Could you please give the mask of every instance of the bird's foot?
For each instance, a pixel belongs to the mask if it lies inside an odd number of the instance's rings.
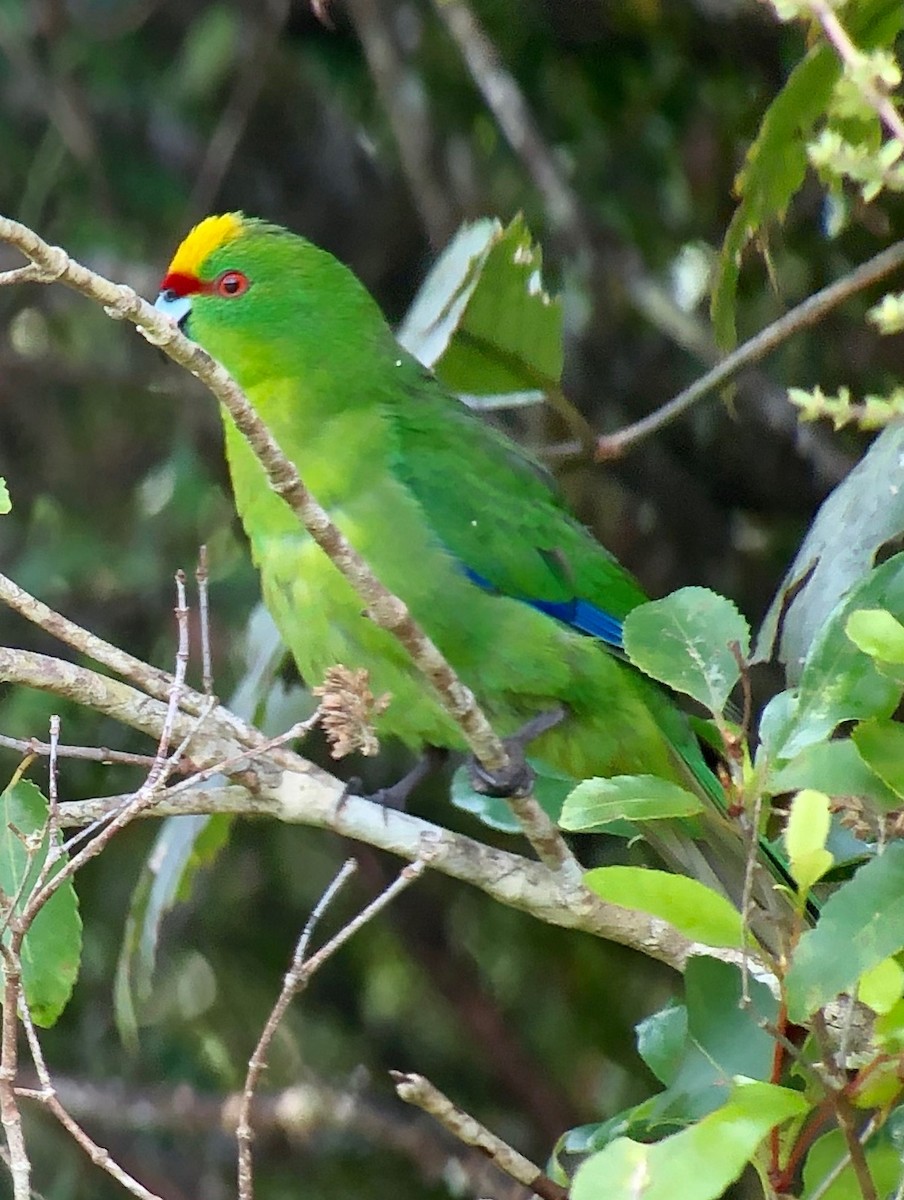
[[[385,808],[400,811],[405,811],[410,796],[423,780],[442,767],[448,757],[448,751],[442,747],[427,746],[412,768],[400,779],[391,785],[363,797]]]
[[[501,771],[489,771],[471,755],[468,766],[472,788],[480,794],[503,798],[528,795],[533,787],[534,773],[526,759],[526,749],[530,742],[561,722],[567,713],[564,705],[558,705],[539,714],[527,722],[514,734],[502,739],[509,758],[509,765]]]

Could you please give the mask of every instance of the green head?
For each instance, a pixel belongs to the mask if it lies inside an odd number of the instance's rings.
[[[249,387],[267,377],[282,378],[288,374],[315,375],[328,368],[340,377],[342,360],[357,359],[367,363],[374,349],[384,356],[391,337],[378,306],[352,272],[325,251],[285,229],[238,213],[208,217],[190,232],[176,251],[162,285],[155,307],[176,319],[184,332],[225,365],[243,387]]]

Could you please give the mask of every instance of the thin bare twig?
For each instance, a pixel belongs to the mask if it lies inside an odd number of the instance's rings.
[[[359,1071],[345,1084],[323,1082],[306,1069],[303,1079],[283,1088],[258,1092],[251,1114],[258,1146],[262,1138],[290,1139],[294,1147],[303,1147],[327,1135],[352,1133],[354,1137],[405,1157],[429,1184],[448,1182],[450,1163],[454,1160],[460,1196],[492,1197],[496,1200],[524,1200],[523,1190],[504,1177],[478,1152],[453,1143],[448,1135],[429,1118],[418,1119],[407,1105],[389,1103],[381,1088],[375,1093],[361,1082]],[[106,1129],[111,1133],[138,1132],[143,1137],[155,1133],[217,1137],[234,1130],[239,1094],[225,1095],[206,1089],[197,1092],[186,1080],[175,1086],[101,1079],[76,1077],[54,1072],[54,1089],[67,1112],[93,1129]],[[22,1066],[19,1095],[42,1088],[35,1071]],[[35,1192],[31,1200],[43,1200]]]
[[[67,758],[97,762],[106,765],[115,764],[144,767],[150,767],[154,761],[154,756],[114,750],[103,747],[56,745],[55,752],[58,759]],[[24,754],[46,757],[51,754],[51,744],[34,738],[15,738],[0,733],[0,748],[12,750]]]
[[[22,988],[22,947],[31,926],[48,901],[87,861],[99,854],[121,828],[153,803],[169,776],[171,764],[178,764],[196,730],[189,731],[172,755],[167,756],[178,711],[178,699],[188,662],[188,625],[183,576],[177,574],[177,620],[179,633],[175,672],[169,703],[162,720],[157,754],[142,787],[110,818],[88,844],[59,864],[77,839],[71,839],[68,845],[60,846],[60,807],[57,794],[56,752],[59,736],[59,717],[51,718],[50,811],[42,837],[35,845],[47,847],[39,871],[26,896],[24,889],[31,871],[24,869],[18,894],[9,900],[6,918],[9,934],[8,941],[0,941],[4,980],[2,1027],[0,1034],[0,1115],[6,1135],[15,1200],[24,1200],[29,1195],[31,1166],[25,1145],[15,1086],[18,1074],[17,1024],[20,1015],[24,1022],[37,1069],[42,1080],[42,1091],[38,1096],[95,1163],[107,1171],[141,1200],[160,1200],[114,1163],[107,1151],[92,1141],[54,1098]],[[195,719],[203,725],[204,716]]]
[[[849,1149],[810,1193],[807,1200],[822,1200],[838,1178],[851,1162],[851,1157]],[[857,1140],[861,1148],[861,1156],[862,1149],[882,1122],[874,1115],[867,1123]]]
[[[64,852],[71,853],[77,844],[91,836],[91,840],[69,860],[47,884],[34,894],[30,903],[36,910],[46,903],[52,893],[86,863],[101,852],[116,833],[149,808],[153,807],[204,721],[206,716],[202,714],[195,721],[195,727],[188,732],[167,760],[161,766],[156,760],[146,781],[127,802],[111,812],[108,819],[102,820],[71,838],[62,848]],[[164,731],[161,735],[161,742],[165,734],[167,741],[171,735],[164,722]]]
[[[52,843],[59,830],[58,771],[59,742],[61,726],[59,715],[53,714],[50,718],[49,727],[50,737],[48,771],[48,805],[49,813],[48,834]]]
[[[0,286],[9,286],[29,282],[47,282],[45,275],[35,264],[31,263],[25,266],[0,273]]]
[[[173,684],[173,676],[116,647],[52,609],[0,572],[0,601],[49,634],[122,677],[130,680],[150,696],[164,703],[168,701]],[[228,726],[231,735],[244,744],[253,747],[266,741],[264,735],[224,707],[219,706],[214,710],[218,724]],[[180,707],[194,717],[209,709],[210,696],[182,687]]]
[[[411,1073],[391,1071],[397,1093],[401,1099],[425,1111],[464,1144],[478,1148],[505,1173],[530,1189],[544,1200],[567,1200],[568,1193],[566,1189],[549,1178],[541,1169],[456,1105],[423,1076]]]
[[[829,312],[854,295],[877,282],[904,265],[904,241],[900,241],[882,251],[847,275],[812,295],[723,358],[711,369],[672,399],[644,418],[615,432],[598,438],[595,457],[600,461],[617,458],[688,411],[705,396],[723,386],[741,371],[759,361],[796,333],[819,322]]]
[[[297,944],[291,966],[250,1061],[241,1100],[236,1135],[239,1149],[238,1170],[238,1200],[253,1200],[253,1184],[251,1146],[252,1130],[249,1119],[250,1109],[257,1083],[266,1065],[265,1058],[273,1037],[291,1002],[306,986],[312,976],[348,939],[421,875],[428,864],[425,858],[407,865],[391,884],[363,909],[317,952],[309,958],[304,957],[316,924],[340,889],[357,868],[355,860],[347,860],[323,895],[313,911]]]
[[[178,570],[175,579],[177,594],[177,602],[174,612],[177,620],[178,642],[175,660],[175,671],[169,693],[166,715],[160,736],[154,762],[147,776],[145,788],[149,790],[155,789],[163,778],[167,765],[167,758],[179,704],[180,695],[184,686],[189,658],[188,608],[186,603],[185,580],[184,571]]]
[[[3,962],[3,1000],[0,1033],[0,1117],[9,1154],[9,1167],[12,1180],[14,1200],[30,1200],[31,1166],[26,1147],[20,1112],[15,1092],[15,1084],[18,1068],[18,1031],[17,1002],[20,988],[21,968],[18,958],[7,944],[0,942],[0,952]]]
[[[691,957],[702,954],[740,963],[737,952],[716,950],[692,942],[665,920],[604,902],[588,891],[575,893],[568,880],[537,862],[453,832],[409,814],[390,810],[346,792],[342,782],[285,748],[262,754],[231,737],[231,721],[219,724],[220,707],[215,707],[201,727],[180,715],[177,734],[192,736],[191,755],[196,769],[208,770],[227,762],[245,786],[189,787],[187,779],[158,794],[152,803],[133,812],[135,817],[222,813],[271,818],[330,830],[412,861],[420,857],[426,846],[431,852],[430,868],[475,886],[497,901],[522,910],[547,923],[577,929],[631,946],[681,972]],[[153,737],[158,737],[166,713],[163,704],[108,676],[34,652],[0,647],[0,676],[8,682],[39,688],[87,705]],[[61,804],[61,822],[65,828],[116,819],[132,799],[133,793]],[[259,734],[260,746],[268,740]]]
[[[357,869],[355,859],[347,859],[313,908],[295,950],[291,966],[284,979],[283,985],[249,1061],[236,1121],[236,1138],[238,1146],[238,1163],[237,1176],[239,1200],[251,1200],[253,1193],[253,1170],[251,1150],[253,1131],[250,1119],[250,1110],[260,1078],[266,1067],[266,1057],[274,1035],[291,1001],[301,988],[301,971],[309,941],[319,920],[343,886]]]
[[[37,1100],[51,1113],[86,1154],[90,1161],[106,1172],[138,1200],[163,1200],[160,1196],[146,1188],[120,1166],[112,1157],[108,1151],[93,1140],[69,1113],[61,1103],[49,1074],[34,1024],[23,992],[20,988],[19,1003],[19,1014],[26,1034],[31,1056],[41,1085],[40,1089],[16,1088],[17,1097]]]
[[[205,695],[209,696],[213,694],[213,676],[210,637],[209,582],[209,569],[207,545],[201,545],[196,570],[196,581],[198,592],[198,603],[202,670],[202,688]]]

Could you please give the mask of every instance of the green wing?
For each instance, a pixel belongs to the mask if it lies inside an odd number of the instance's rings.
[[[472,579],[486,590],[517,598],[611,644],[620,645],[620,625],[626,613],[647,599],[639,585],[564,507],[548,474],[529,456],[446,393],[432,376],[413,370],[414,377],[389,401],[396,442],[393,469],[417,499],[438,539]]]

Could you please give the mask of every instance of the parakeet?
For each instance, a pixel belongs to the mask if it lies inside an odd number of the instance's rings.
[[[563,705],[565,717],[531,744],[530,755],[577,779],[618,774],[655,774],[704,794],[713,809],[703,837],[714,841],[715,872],[738,901],[744,854],[738,830],[717,808],[722,794],[682,713],[664,691],[633,669],[619,653],[622,620],[646,598],[638,583],[565,507],[543,469],[510,440],[478,418],[397,343],[377,304],[356,277],[332,255],[286,230],[236,212],[202,220],[178,246],[156,304],[232,374],[317,499],[387,587],[400,597],[473,693],[499,733],[510,735],[539,714]],[[334,663],[367,668],[374,693],[392,696],[378,729],[414,747],[465,748],[460,732],[395,639],[364,616],[362,601],[268,485],[263,469],[225,412],[226,450],[237,504],[261,578],[264,599],[305,680],[315,684]],[[671,864],[701,874],[709,868],[689,859],[662,821],[657,823],[658,848]]]

